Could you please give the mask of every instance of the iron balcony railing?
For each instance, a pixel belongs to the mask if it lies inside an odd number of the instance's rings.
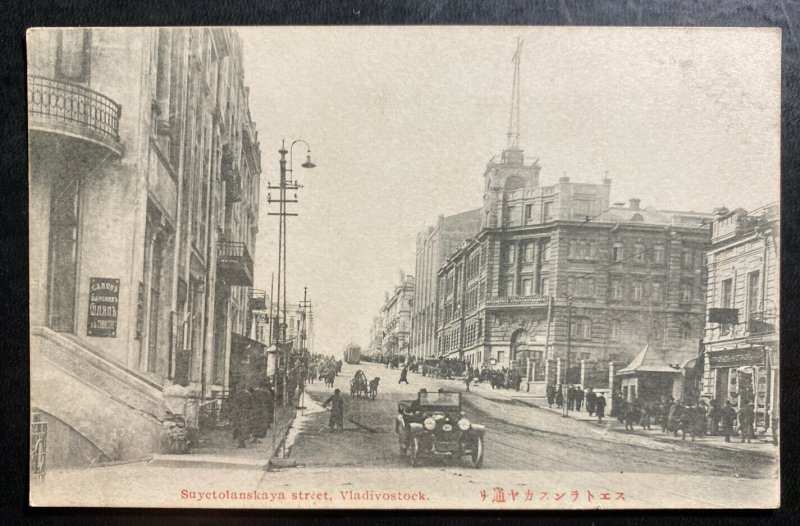
[[[748,318],[747,330],[751,335],[764,334],[769,334],[775,332],[775,322],[776,316],[773,311],[755,311],[757,312],[752,312]]]
[[[241,242],[234,242],[224,241],[219,243],[218,248],[218,270],[230,285],[239,286],[248,286],[252,285],[253,275],[253,262],[245,243]]]
[[[547,306],[549,302],[549,296],[535,295],[527,295],[525,296],[516,296],[494,297],[490,297],[486,299],[486,306]]]
[[[250,289],[249,297],[250,303],[250,308],[257,310],[263,310],[267,308],[266,303],[266,293],[264,290],[256,289]]]
[[[119,126],[121,114],[121,106],[111,99],[100,93],[85,87],[67,82],[28,74],[27,86],[28,113],[32,124],[41,123],[48,127],[55,125],[54,131],[59,131],[62,126],[76,127],[90,133],[118,152],[120,148]]]

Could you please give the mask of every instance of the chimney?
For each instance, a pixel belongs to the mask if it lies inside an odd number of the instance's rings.
[[[639,210],[640,208],[640,203],[642,201],[638,198],[632,198],[629,200],[630,208],[633,210]]]

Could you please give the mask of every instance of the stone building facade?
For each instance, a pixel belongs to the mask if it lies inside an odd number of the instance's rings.
[[[32,30],[28,37],[28,104],[30,139],[30,303],[32,367],[32,403],[56,429],[69,430],[51,437],[51,449],[65,455],[51,467],[84,464],[93,460],[131,458],[157,450],[167,389],[197,401],[226,391],[232,334],[246,335],[258,215],[260,152],[257,134],[248,110],[248,88],[244,85],[241,42],[233,30],[202,28],[76,28]]]
[[[417,235],[414,302],[412,310],[412,331],[410,345],[410,354],[417,359],[423,359],[436,356],[437,282],[437,274],[439,269],[449,255],[453,253],[480,230],[481,218],[481,209],[477,209],[446,217],[441,215],[436,223]]]
[[[539,186],[539,164],[525,164],[522,150],[508,148],[499,159],[492,159],[484,174],[485,190],[481,232],[449,257],[438,273],[438,348],[441,355],[465,360],[478,367],[518,367],[524,376],[534,364],[537,376],[549,369],[549,381],[555,380],[556,359],[565,360],[569,344],[571,370],[582,362],[628,362],[647,345],[656,348],[665,364],[678,364],[697,354],[703,331],[705,292],[704,252],[708,244],[710,214],[665,211],[642,207],[636,198],[625,204],[610,204],[611,181],[607,178],[599,184],[574,183],[564,176],[553,186]]]
[[[414,301],[415,277],[401,273],[401,279],[392,294],[387,296],[387,300],[381,309],[380,315],[382,319],[382,352],[385,357],[395,356],[404,357],[409,353],[409,343],[411,331],[411,314]]]
[[[747,403],[753,403],[756,414],[756,426],[761,430],[776,429],[779,419],[779,292],[780,232],[779,219],[780,209],[776,203],[752,211],[720,209],[713,223],[711,245],[707,253],[708,281],[706,300],[709,314],[703,342],[703,379],[699,394],[708,399],[715,399],[721,404],[730,400],[736,409]]]

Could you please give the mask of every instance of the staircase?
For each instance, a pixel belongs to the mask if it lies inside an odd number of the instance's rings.
[[[31,405],[44,412],[45,418],[53,421],[51,436],[48,437],[48,468],[77,467],[81,464],[142,458],[159,450],[163,413],[161,386],[133,370],[104,356],[100,350],[73,336],[42,327],[34,327],[31,331]]]

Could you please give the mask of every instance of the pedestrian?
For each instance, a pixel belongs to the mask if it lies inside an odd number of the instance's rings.
[[[472,374],[469,372],[468,372],[465,378],[464,382],[466,386],[466,391],[469,392],[470,390],[470,384],[472,380]]]
[[[408,372],[408,367],[406,366],[405,365],[401,371],[400,376],[398,383],[398,384],[403,383],[408,384],[407,376]]]
[[[586,398],[586,408],[589,414],[589,416],[593,416],[595,412],[596,402],[597,396],[595,392],[594,394],[593,388],[589,387],[585,396]]]
[[[564,402],[563,389],[564,391],[563,386],[559,386],[557,390],[556,391],[555,398],[555,402],[558,408],[562,407]]]
[[[721,415],[721,410],[718,406],[717,400],[711,399],[709,403],[707,418],[708,425],[707,432],[710,435],[718,435],[719,431]]]
[[[343,431],[344,402],[339,389],[335,389],[334,394],[325,401],[321,406],[325,407],[330,404],[331,408],[331,413],[329,421],[329,427],[331,431],[335,431],[337,428]]]
[[[660,410],[660,422],[662,430],[662,433],[667,433],[669,430],[669,416],[671,412],[673,404],[672,397],[662,397],[662,402]]]
[[[238,448],[246,448],[246,441],[250,438],[251,430],[250,422],[251,414],[252,399],[250,389],[245,385],[241,385],[232,393],[231,399],[233,421],[232,438],[238,441]]]
[[[695,442],[695,431],[696,409],[693,403],[689,402],[685,408],[681,412],[681,418],[679,419],[682,438],[685,442],[687,431],[691,436],[691,441]]]
[[[595,411],[598,419],[598,423],[602,423],[602,420],[605,415],[606,400],[602,393],[600,393],[597,398],[595,404]]]
[[[672,433],[674,437],[677,436],[678,431],[680,428],[680,421],[682,409],[681,401],[677,400],[672,404],[670,406],[667,418],[667,431]]]
[[[637,423],[639,419],[638,408],[636,402],[631,403],[626,403],[624,418],[625,427],[626,431],[631,430],[629,431],[634,431],[634,423]]]
[[[751,443],[751,439],[754,438],[754,425],[755,417],[754,408],[752,403],[744,404],[738,413],[738,417],[741,436],[741,442]]]
[[[643,430],[651,430],[651,419],[653,410],[652,408],[653,404],[648,402],[642,405],[641,410],[640,422],[639,423]]]
[[[701,437],[706,432],[707,426],[707,409],[702,400],[694,407],[694,417],[692,435],[693,437]]]
[[[552,406],[555,400],[555,388],[552,384],[548,384],[546,388],[546,396],[547,402],[550,408],[552,408]]]
[[[576,411],[581,411],[584,399],[584,392],[582,388],[578,387],[576,387],[575,396],[575,403]]]
[[[736,418],[736,412],[733,408],[730,401],[726,400],[724,407],[720,410],[720,419],[722,431],[725,438],[725,442],[730,442],[730,440],[733,429],[734,422]]]
[[[567,406],[568,410],[574,410],[574,389],[571,385],[567,389]]]

